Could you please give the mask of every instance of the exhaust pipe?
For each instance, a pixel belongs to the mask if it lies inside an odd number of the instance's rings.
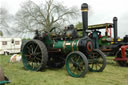
[[[113,20],[113,25],[114,31],[113,29],[114,35],[114,43],[117,43],[117,39],[118,37],[117,32],[118,34],[117,25],[117,19],[118,21],[117,17],[114,17]]]
[[[88,4],[87,3],[83,3],[81,6],[82,16],[83,28],[83,36],[87,36],[86,30],[88,29]]]

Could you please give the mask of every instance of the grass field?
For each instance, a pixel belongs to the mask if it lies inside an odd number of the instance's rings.
[[[10,56],[6,56],[0,55],[0,64],[3,68],[4,69],[4,73],[8,76],[11,81],[12,82],[7,85],[128,85],[128,67],[121,67],[117,65],[113,60],[112,62],[112,57],[106,59],[108,60],[107,63],[108,63],[107,66],[104,71],[99,73],[97,72],[88,72],[88,74],[83,78],[74,78],[69,76],[66,71],[65,67],[61,69],[47,69],[43,72],[35,72],[29,71],[24,69],[22,62],[18,63],[10,63],[9,60]]]

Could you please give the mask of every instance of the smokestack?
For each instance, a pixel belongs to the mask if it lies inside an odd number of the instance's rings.
[[[86,30],[88,29],[88,4],[87,3],[83,3],[81,6],[82,16],[83,28],[83,36],[87,36]]]
[[[114,34],[114,43],[117,43],[117,39],[118,37],[117,32],[118,34],[117,25],[117,19],[118,21],[117,17],[115,17],[113,18],[113,22]]]

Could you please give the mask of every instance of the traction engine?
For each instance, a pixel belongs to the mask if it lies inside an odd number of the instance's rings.
[[[85,3],[83,3],[81,7],[82,14],[83,28],[83,37],[81,38],[79,38],[77,34],[77,30],[75,30],[73,25],[71,25],[66,29],[64,34],[60,35],[61,34],[55,34],[51,32],[56,28],[53,28],[50,33],[43,33],[43,35],[41,35],[37,30],[36,32],[36,36],[31,40],[25,43],[25,44],[22,49],[22,60],[25,68],[29,70],[38,71],[44,70],[46,67],[55,68],[61,68],[65,65],[67,71],[70,76],[75,77],[84,77],[87,72],[89,71],[98,72],[102,72],[104,69],[106,65],[106,59],[104,53],[102,52],[98,49],[94,49],[93,46],[92,40],[89,38],[87,33],[86,30],[88,27],[88,5]]]

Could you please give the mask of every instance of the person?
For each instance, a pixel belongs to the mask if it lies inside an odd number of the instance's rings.
[[[69,36],[73,38],[73,39],[78,37],[77,32],[77,31],[74,26],[73,24],[69,25],[68,30],[68,32],[69,30],[71,34],[70,35],[72,36]]]

